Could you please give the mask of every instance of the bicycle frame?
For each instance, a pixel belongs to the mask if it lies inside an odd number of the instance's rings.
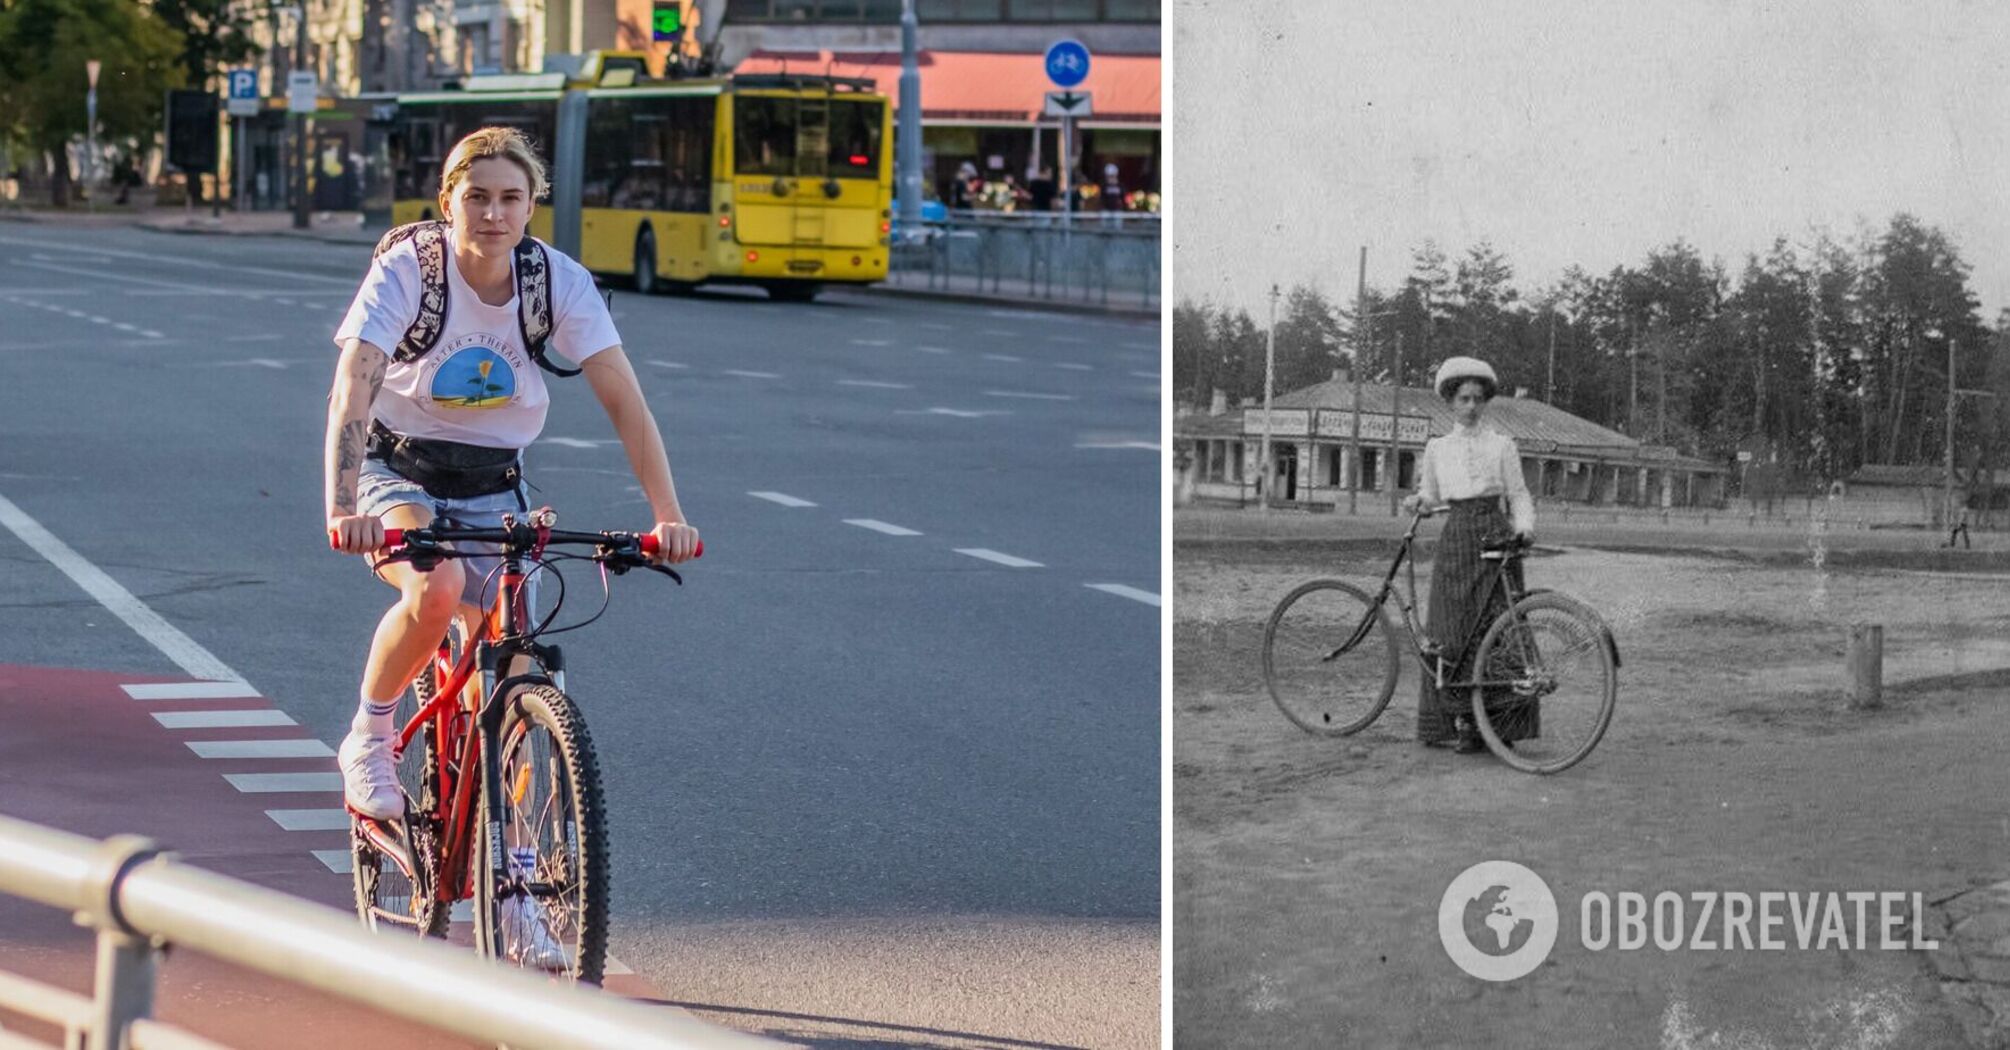
[[[1501,681],[1475,680],[1448,684],[1445,680],[1445,661],[1441,659],[1442,643],[1434,639],[1427,645],[1417,618],[1415,559],[1412,550],[1424,514],[1416,514],[1412,520],[1373,600],[1371,611],[1340,651],[1345,651],[1360,642],[1373,627],[1373,618],[1380,613],[1389,598],[1394,596],[1412,642],[1412,649],[1424,674],[1432,678],[1436,688],[1467,689],[1485,687],[1512,687],[1522,683],[1513,680]],[[1504,588],[1508,614],[1518,616],[1517,605],[1527,593],[1518,591],[1511,574],[1505,571],[1506,553],[1489,551],[1481,557],[1496,564],[1491,573],[1493,579],[1482,601],[1482,609],[1490,603],[1496,591]],[[1472,637],[1463,640],[1469,645],[1477,644],[1487,625],[1479,622]],[[1397,573],[1408,565],[1407,585],[1397,585]]]
[[[400,756],[429,721],[435,726],[436,811],[430,815],[440,823],[442,867],[432,894],[443,904],[473,896],[472,855],[478,785],[489,799],[501,799],[500,736],[502,715],[501,696],[521,683],[548,681],[563,689],[562,656],[556,646],[541,645],[526,639],[531,626],[524,585],[527,579],[521,555],[505,552],[497,596],[483,615],[479,630],[473,630],[457,663],[452,660],[449,639],[443,638],[438,651],[421,674],[435,675],[435,697],[402,728],[394,750]],[[488,862],[498,875],[504,867],[499,817],[489,813],[489,841],[495,844]],[[549,674],[528,673],[498,678],[509,659],[529,656]],[[482,678],[478,701],[463,695],[477,670]],[[480,782],[465,771],[480,769]],[[470,733],[467,720],[475,718],[475,731]]]

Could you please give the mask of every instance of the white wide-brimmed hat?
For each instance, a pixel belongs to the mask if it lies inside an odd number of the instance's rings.
[[[1480,380],[1487,386],[1490,395],[1499,388],[1498,378],[1490,365],[1475,358],[1456,356],[1445,360],[1436,373],[1434,387],[1441,396],[1449,396],[1446,392],[1448,385],[1467,380]]]

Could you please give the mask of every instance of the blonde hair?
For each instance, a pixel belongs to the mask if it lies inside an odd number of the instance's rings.
[[[473,163],[480,160],[500,158],[511,161],[524,170],[530,184],[531,199],[535,201],[546,196],[549,186],[546,167],[533,148],[528,138],[514,127],[492,126],[479,129],[462,138],[449,154],[443,167],[440,190],[441,197],[450,197],[455,186],[465,178]]]

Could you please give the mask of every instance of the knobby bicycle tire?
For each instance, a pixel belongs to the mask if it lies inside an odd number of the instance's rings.
[[[1511,683],[1472,689],[1473,714],[1482,737],[1495,755],[1514,768],[1536,774],[1554,774],[1574,766],[1588,755],[1609,728],[1616,702],[1616,648],[1603,621],[1578,601],[1551,591],[1526,596],[1494,620],[1480,644],[1474,663],[1476,682]]]
[[[1330,737],[1352,735],[1376,721],[1393,696],[1400,669],[1401,654],[1397,635],[1384,609],[1358,586],[1339,580],[1315,580],[1297,587],[1281,600],[1266,622],[1262,644],[1262,663],[1266,688],[1282,713],[1305,732]]]
[[[433,816],[438,795],[436,726],[426,723],[398,765],[398,775],[408,800],[411,860],[418,867],[419,879],[413,881],[358,828],[352,827],[352,886],[359,918],[370,928],[388,927],[411,930],[423,936],[446,937],[451,910],[438,900],[440,831]],[[430,664],[416,677],[411,687],[401,697],[395,720],[400,727],[433,699],[435,685]],[[401,916],[390,921],[384,913]]]
[[[568,976],[585,983],[599,984],[605,971],[609,909],[609,860],[602,780],[585,722],[570,699],[553,685],[533,684],[517,687],[506,700],[499,757],[503,799],[484,798],[474,865],[487,866],[500,856],[506,873],[532,887],[532,900],[547,929],[567,954]],[[481,877],[477,870],[475,908],[477,945],[485,955],[512,962],[505,900],[491,877]],[[549,738],[549,749],[540,757],[536,738]],[[500,844],[490,838],[497,827],[502,833]]]

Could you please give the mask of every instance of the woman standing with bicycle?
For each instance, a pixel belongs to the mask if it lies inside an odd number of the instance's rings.
[[[582,265],[525,235],[535,201],[548,187],[544,166],[519,131],[491,126],[462,138],[444,163],[438,202],[445,224],[415,224],[388,234],[334,340],[342,349],[330,398],[326,443],[326,526],[331,545],[345,553],[368,554],[383,547],[385,527],[420,530],[439,518],[490,528],[526,508],[520,455],[543,428],[550,397],[540,370],[584,375],[612,423],[653,511],[660,560],[679,563],[692,557],[699,539],[679,506],[662,440],[606,307]],[[389,820],[405,811],[392,755],[397,699],[433,655],[458,611],[475,614],[490,564],[448,560],[423,573],[404,562],[385,562],[375,570],[400,596],[378,625],[363,671],[357,713],[337,755],[348,806],[361,816]],[[548,345],[577,369],[555,368],[544,356]]]
[[[1526,542],[1534,531],[1534,503],[1523,478],[1517,446],[1509,436],[1482,424],[1483,413],[1499,387],[1494,371],[1484,361],[1456,356],[1441,364],[1434,385],[1455,416],[1452,432],[1428,441],[1418,471],[1418,490],[1402,504],[1408,512],[1449,505],[1450,515],[1439,536],[1433,560],[1427,626],[1430,638],[1441,647],[1445,682],[1471,681],[1474,655],[1464,642],[1506,610],[1506,599],[1488,575],[1504,564],[1521,590],[1520,561],[1490,562],[1481,557],[1486,546],[1513,537]],[[1460,754],[1486,749],[1461,692],[1438,689],[1429,677],[1420,684],[1418,739],[1436,747],[1451,742]],[[1505,742],[1535,736],[1537,726],[1532,718],[1503,734]]]

